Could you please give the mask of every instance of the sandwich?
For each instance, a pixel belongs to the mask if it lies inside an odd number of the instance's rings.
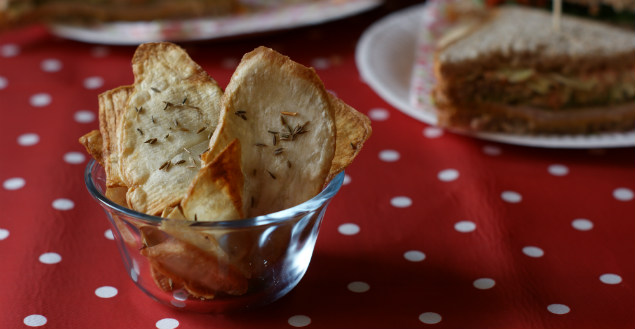
[[[563,5],[573,4],[586,7],[590,13],[598,13],[602,6],[610,8],[614,11],[618,12],[635,10],[635,0],[563,0]],[[526,5],[539,6],[547,6],[550,1],[544,0],[516,0],[515,3]],[[510,2],[509,0],[486,0],[486,4],[491,6],[494,5],[500,5],[501,3]]]
[[[635,38],[632,32],[590,20],[563,15],[559,29],[554,29],[551,14],[546,10],[517,6],[502,6],[491,10],[485,17],[446,33],[448,37],[440,40],[435,55],[434,71],[437,82],[432,95],[438,111],[439,124],[447,127],[473,131],[503,132],[517,134],[585,134],[635,129]]]

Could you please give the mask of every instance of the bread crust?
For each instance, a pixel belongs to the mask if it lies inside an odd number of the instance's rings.
[[[556,72],[564,74],[581,73],[606,69],[618,70],[635,67],[635,43],[632,32],[590,20],[564,15],[561,22],[562,30],[558,33],[551,28],[551,15],[544,10],[513,6],[503,6],[493,10],[490,16],[483,20],[481,24],[461,37],[437,50],[436,60],[439,64],[439,71],[445,79],[451,80],[464,75],[493,70],[503,65],[510,67],[530,68],[544,72]]]

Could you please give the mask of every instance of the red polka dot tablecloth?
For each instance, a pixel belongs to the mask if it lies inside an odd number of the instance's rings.
[[[123,267],[106,215],[88,194],[82,179],[88,156],[76,139],[97,126],[97,94],[132,81],[130,61],[135,48],[81,43],[57,38],[42,27],[30,27],[0,34],[0,140],[2,159],[0,163],[0,327],[7,328],[360,328],[633,328],[635,324],[635,153],[633,148],[580,150],[539,149],[488,142],[454,134],[417,121],[392,108],[361,80],[355,62],[355,45],[363,30],[383,13],[376,12],[329,24],[261,36],[220,41],[180,44],[224,87],[243,53],[261,45],[269,46],[304,64],[315,67],[328,89],[371,118],[374,132],[355,162],[347,169],[344,184],[327,211],[308,272],[297,287],[279,301],[256,310],[232,314],[205,314],[185,312],[154,302],[135,286]]]

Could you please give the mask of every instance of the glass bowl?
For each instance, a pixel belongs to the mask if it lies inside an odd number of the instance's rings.
[[[207,222],[189,222],[168,220],[134,211],[116,202],[116,189],[107,189],[105,171],[97,161],[91,159],[85,170],[85,183],[90,194],[103,208],[110,223],[127,273],[138,287],[154,300],[179,309],[203,312],[223,312],[248,309],[270,303],[282,297],[294,288],[305,274],[311,259],[321,223],[329,202],[336,194],[343,183],[344,172],[337,175],[318,195],[299,205],[277,212],[252,218],[229,221]]]

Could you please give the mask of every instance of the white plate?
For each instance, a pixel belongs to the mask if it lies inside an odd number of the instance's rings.
[[[344,18],[373,8],[381,4],[382,0],[323,0],[292,4],[268,8],[261,6],[259,11],[222,17],[190,19],[186,20],[168,20],[144,22],[119,22],[105,23],[93,26],[84,26],[60,24],[52,24],[50,28],[53,34],[65,38],[83,42],[116,45],[135,45],[146,42],[167,41],[175,42],[205,40],[232,37],[243,35],[267,32],[323,23],[329,21]],[[264,1],[249,0],[250,5]]]
[[[389,15],[370,26],[363,34],[358,43],[356,51],[356,62],[362,78],[378,95],[395,108],[412,117],[423,122],[433,125],[438,124],[434,109],[415,107],[410,100],[411,76],[413,70],[418,34],[421,27],[421,19],[426,8],[425,4],[411,7]],[[536,136],[516,135],[500,133],[474,133],[469,135],[477,138],[511,144],[537,147],[554,148],[597,148],[630,147],[635,146],[635,131],[621,133],[613,133],[589,135],[542,135]]]

